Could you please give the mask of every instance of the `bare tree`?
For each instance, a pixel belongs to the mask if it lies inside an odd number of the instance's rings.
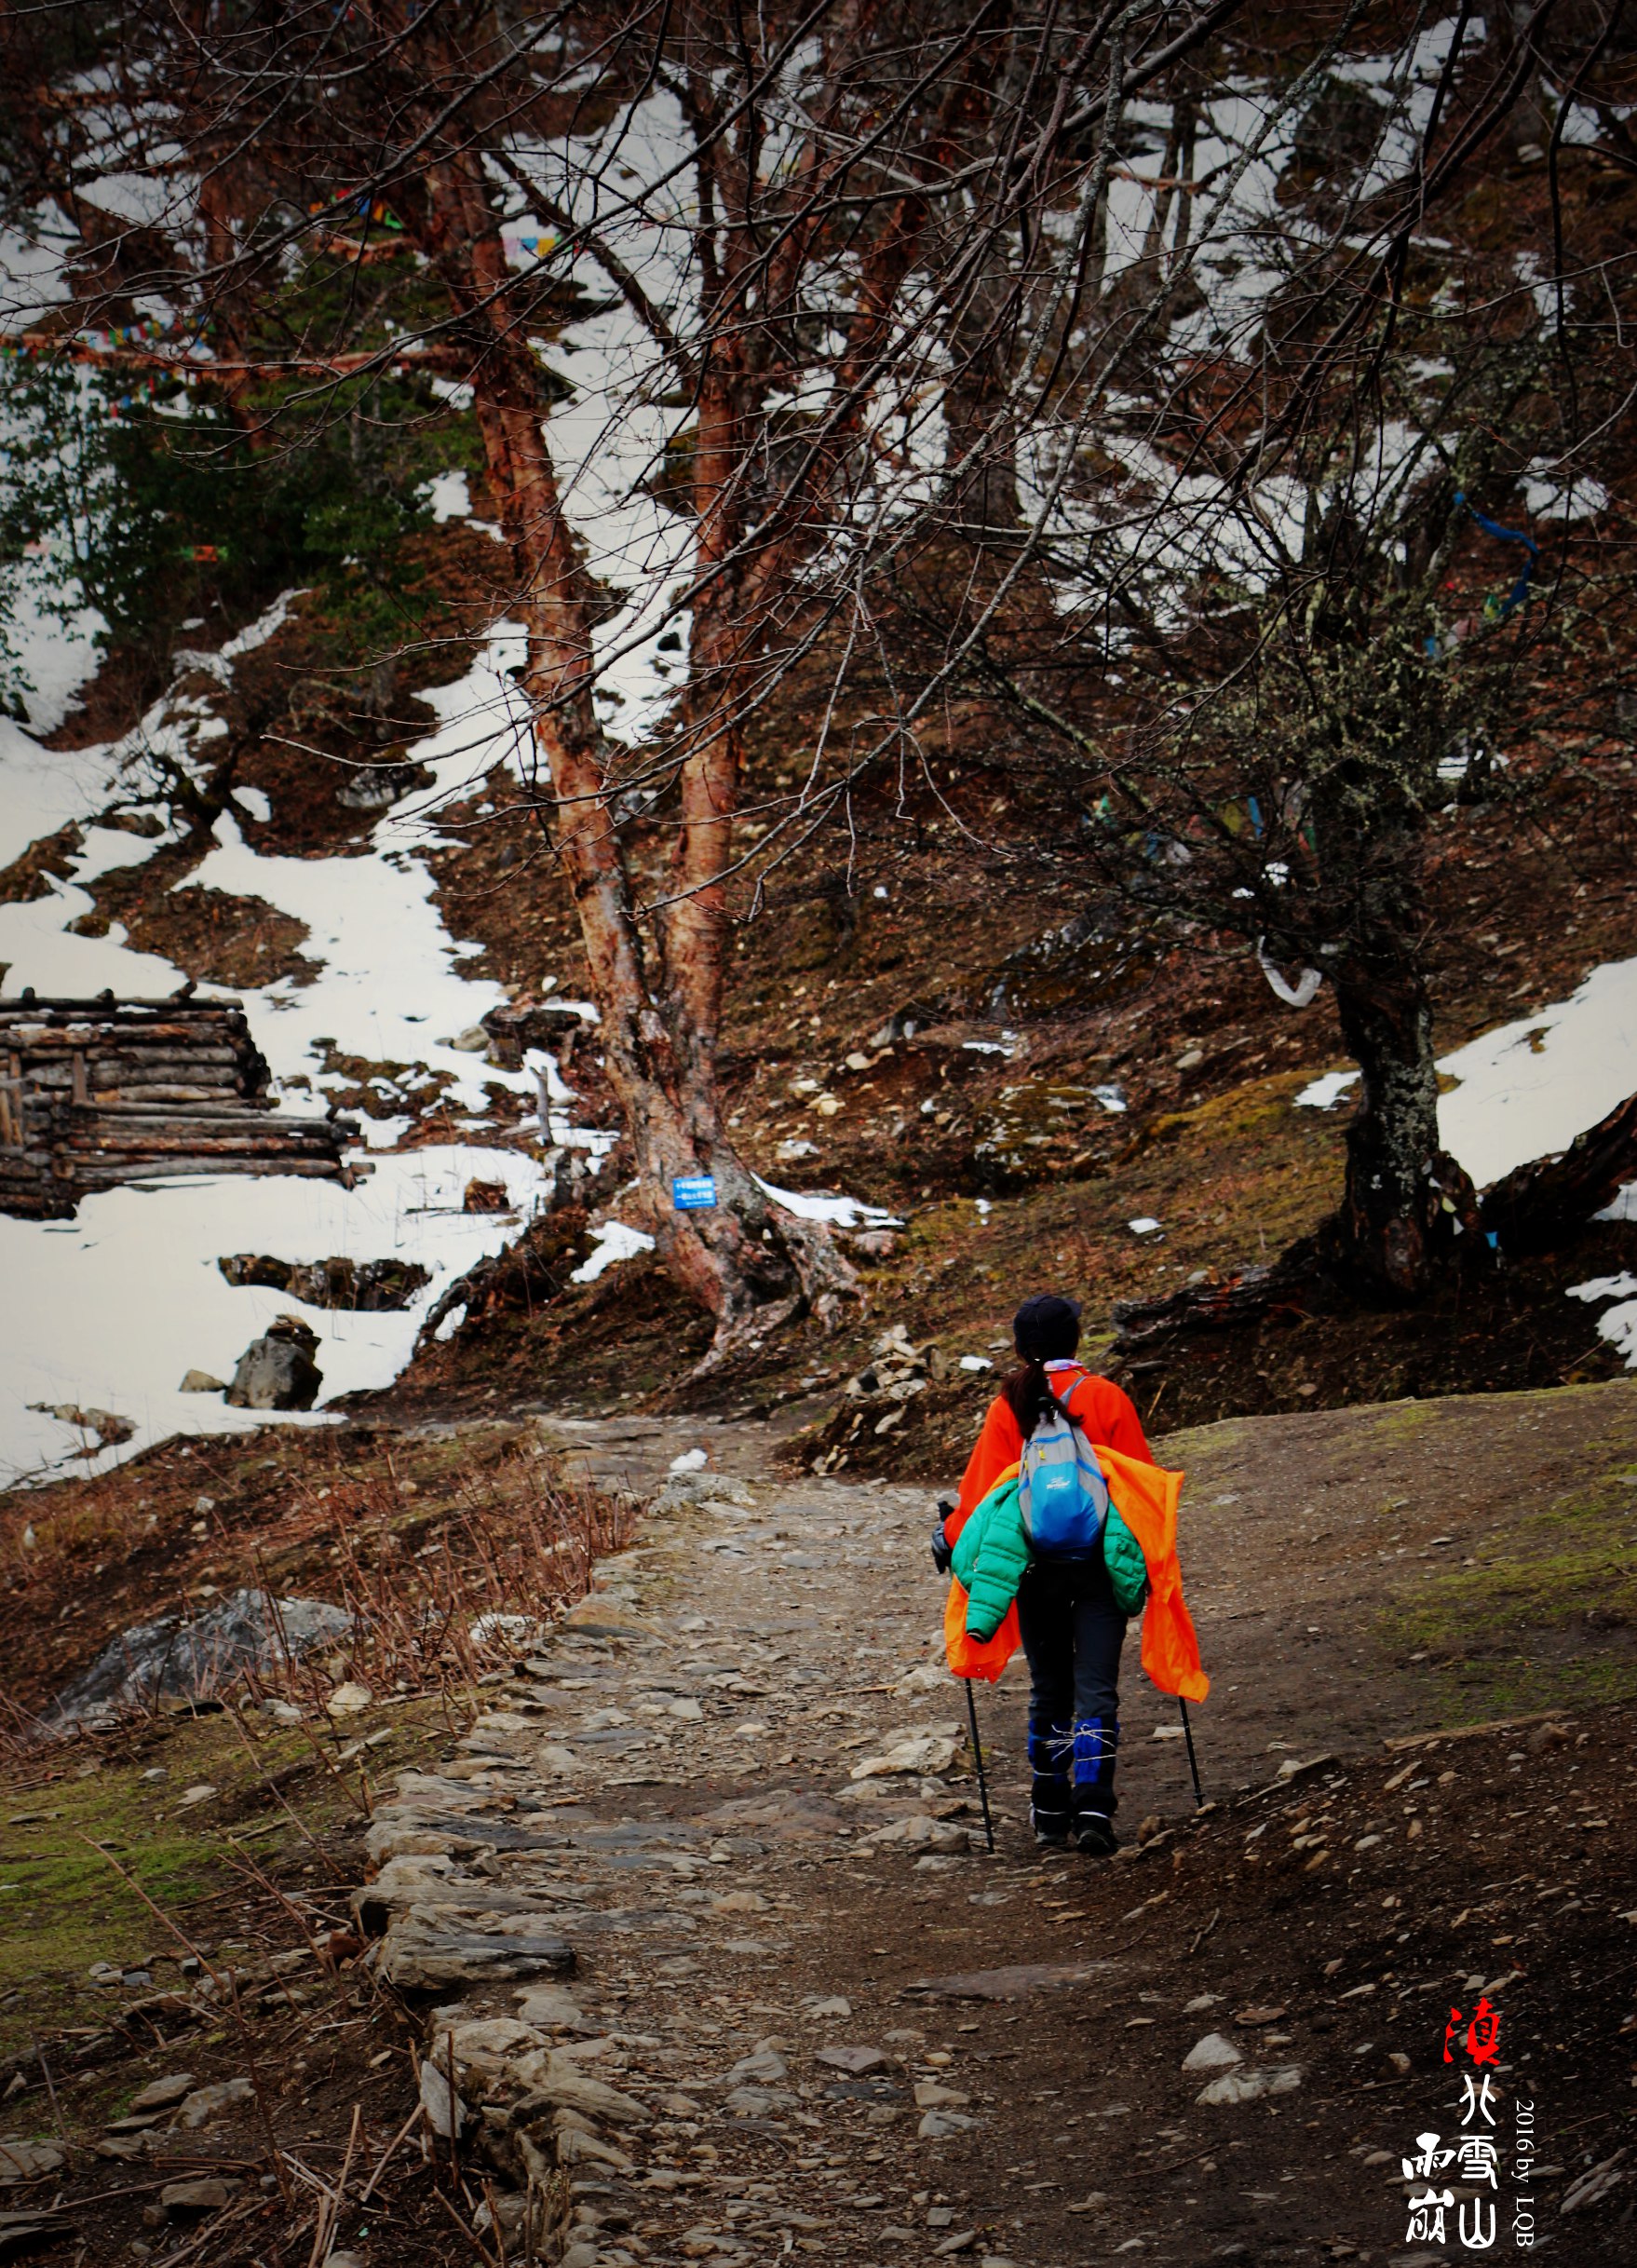
[[[754,850],[742,805],[745,724],[798,659],[832,632],[842,659],[871,621],[867,587],[918,509],[945,488],[946,431],[975,464],[1015,411],[1001,380],[1045,339],[1027,287],[1042,264],[1040,217],[1105,175],[1120,105],[1215,34],[1240,0],[1055,8],[1026,23],[1008,2],[848,0],[745,13],[713,0],[567,9],[470,0],[299,6],[264,15],[134,3],[120,15],[121,69],[108,73],[101,135],[74,142],[74,193],[140,139],[169,194],[161,216],[114,244],[117,287],[183,312],[193,361],[254,421],[250,377],[306,413],[343,377],[417,360],[470,395],[513,574],[506,611],[526,629],[533,747],[520,755],[574,895],[612,1084],[662,1257],[718,1323],[710,1360],[804,1308],[828,1317],[858,1287],[825,1231],[776,1204],[737,1154],[723,1119],[716,1064],[736,891],[841,808],[858,769],[820,740],[806,778]],[[400,291],[363,288],[388,229],[413,251]],[[968,373],[977,421],[942,414],[950,371]],[[709,1178],[715,1204],[677,1211],[672,1186]]]
[[[1086,866],[1143,922],[1211,950],[1241,938],[1293,1008],[1329,984],[1361,1076],[1342,1204],[1312,1254],[1373,1297],[1414,1298],[1454,1260],[1489,1256],[1476,1193],[1439,1144],[1425,865],[1441,814],[1461,798],[1526,795],[1552,771],[1565,732],[1617,740],[1618,649],[1606,630],[1629,601],[1631,560],[1609,493],[1630,430],[1630,249],[1564,182],[1585,172],[1600,114],[1628,89],[1615,7],[1481,23],[1417,17],[1387,41],[1343,9],[1253,79],[1212,86],[1179,69],[1169,102],[1127,106],[1124,141],[1033,289],[1041,356],[1011,374],[1006,445],[1021,463],[1029,532],[1019,552],[1052,596],[1059,633],[1024,632],[990,594],[955,614],[932,681],[981,686],[1083,781]],[[1462,215],[1545,87],[1554,89],[1544,143],[1525,143],[1514,222],[1470,232]],[[1518,1234],[1528,1205],[1511,1190],[1507,1234]]]

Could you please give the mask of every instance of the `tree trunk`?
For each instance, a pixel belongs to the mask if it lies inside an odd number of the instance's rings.
[[[697,689],[689,699],[680,767],[681,823],[657,971],[639,921],[619,830],[618,754],[605,742],[593,710],[592,587],[568,529],[547,440],[536,369],[507,306],[505,258],[487,185],[469,156],[427,171],[423,243],[469,327],[476,411],[489,475],[517,567],[519,612],[529,629],[525,685],[534,706],[535,741],[552,789],[551,837],[575,901],[605,1067],[633,1152],[646,1223],[669,1273],[716,1319],[714,1340],[702,1370],[805,1310],[830,1324],[859,1283],[823,1225],[798,1219],[772,1202],[735,1150],[724,1128],[715,1071],[728,930],[724,883],[738,776],[733,641],[745,642],[725,604],[700,607]],[[715,1205],[679,1212],[672,1201],[673,1181],[695,1176],[715,1181]],[[713,444],[732,457],[732,409],[719,399]]]
[[[1438,1272],[1458,1258],[1478,1259],[1488,1252],[1479,1229],[1476,1200],[1468,1175],[1440,1147],[1437,1118],[1438,1084],[1432,1040],[1432,1013],[1424,976],[1413,949],[1400,942],[1396,948],[1350,954],[1334,973],[1338,1014],[1345,1044],[1360,1068],[1361,1095],[1346,1134],[1346,1175],[1342,1203],[1320,1233],[1325,1263],[1370,1297],[1406,1305],[1427,1296]]]

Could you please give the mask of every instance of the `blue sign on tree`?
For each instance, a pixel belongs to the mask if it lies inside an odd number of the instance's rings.
[[[714,1208],[717,1203],[716,1183],[711,1175],[673,1176],[673,1208],[682,1211]]]

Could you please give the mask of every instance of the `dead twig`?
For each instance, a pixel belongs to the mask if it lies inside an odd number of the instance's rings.
[[[424,2116],[424,2107],[418,2100],[403,2124],[386,2147],[360,2195],[359,2202],[360,2209],[369,2200],[393,2155],[419,2120]]]
[[[445,2192],[439,2188],[433,2193],[463,2234],[473,2246],[482,2261],[488,2264],[488,2268],[505,2268],[504,2259],[492,2254],[473,2229],[463,2218]]]
[[[361,2105],[354,2104],[345,2154],[336,2184],[326,2204],[320,2207],[307,2268],[318,2268],[333,2236],[338,2234],[341,2214],[348,2178],[360,2136],[362,2116]]]
[[[1218,1906],[1204,1925],[1197,1932],[1189,1949],[1190,1957],[1197,1953],[1205,1939],[1214,1929],[1220,1918],[1221,1909]]]

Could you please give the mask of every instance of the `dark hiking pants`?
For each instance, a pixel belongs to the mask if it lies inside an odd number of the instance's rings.
[[[1118,1738],[1118,1669],[1128,1619],[1116,1604],[1106,1569],[1100,1558],[1085,1561],[1037,1561],[1022,1577],[1017,1598],[1021,1635],[1032,1678],[1029,1732],[1033,1821],[1039,1835],[1065,1838],[1093,1817],[1108,1823],[1116,1808],[1115,1765]]]

